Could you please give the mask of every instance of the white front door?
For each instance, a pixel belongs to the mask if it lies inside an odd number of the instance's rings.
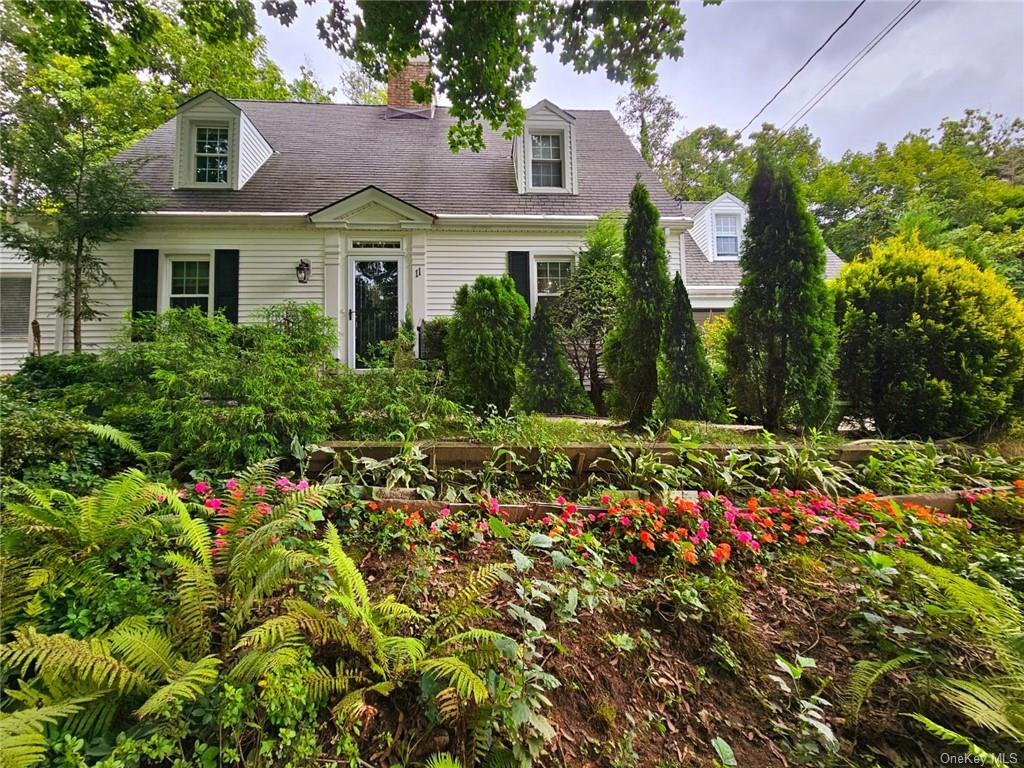
[[[405,312],[405,293],[404,256],[380,255],[369,255],[350,258],[350,274],[348,304],[348,364],[355,368],[368,368],[383,361],[386,354],[382,348],[382,342],[393,340],[396,336]]]

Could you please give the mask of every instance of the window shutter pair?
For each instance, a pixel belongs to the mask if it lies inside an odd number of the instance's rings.
[[[512,278],[515,284],[516,290],[523,296],[529,308],[531,301],[531,293],[529,260],[530,254],[526,251],[509,251],[507,255],[508,259],[508,273]]]
[[[223,310],[227,319],[233,323],[238,323],[239,283],[239,250],[216,250],[214,254],[213,267],[213,304],[215,310]],[[159,251],[155,249],[135,249],[133,259],[132,307],[133,317],[145,312],[156,313],[159,293],[158,278]]]

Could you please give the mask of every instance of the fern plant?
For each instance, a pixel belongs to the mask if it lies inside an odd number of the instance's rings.
[[[970,637],[977,671],[965,675],[960,650],[953,650],[946,659],[937,651],[926,657],[916,652],[903,654],[884,662],[863,660],[854,668],[847,697],[848,709],[852,718],[856,718],[873,685],[882,677],[899,668],[927,661],[927,671],[911,683],[920,682],[923,691],[935,697],[950,725],[943,725],[920,712],[906,713],[935,737],[966,750],[986,764],[996,765],[1000,745],[1024,743],[1024,611],[1013,592],[980,570],[973,574],[973,579],[958,575],[909,551],[899,551],[896,555],[909,572],[916,586],[925,592],[931,604],[939,607],[944,621],[955,623]],[[976,733],[985,733],[996,742],[992,750],[975,743]]]
[[[433,702],[443,722],[453,726],[489,701],[488,686],[479,671],[496,665],[502,657],[515,657],[516,645],[508,636],[473,625],[493,613],[479,603],[504,575],[504,568],[488,565],[474,574],[460,592],[443,604],[433,622],[391,597],[373,601],[358,567],[342,547],[337,530],[329,524],[324,537],[324,553],[329,575],[322,607],[295,597],[282,602],[283,612],[246,632],[235,647],[242,654],[234,672],[242,682],[252,682],[272,665],[290,662],[289,649],[304,642],[326,650],[324,663],[318,665],[307,681],[324,705],[335,695],[340,696],[331,707],[336,719],[349,725],[372,719],[382,701],[416,681],[435,691]],[[422,627],[420,634],[402,633],[401,628]]]

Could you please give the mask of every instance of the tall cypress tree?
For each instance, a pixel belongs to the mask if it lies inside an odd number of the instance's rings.
[[[518,373],[518,389],[515,404],[522,411],[549,414],[589,414],[593,412],[590,400],[569,365],[564,351],[557,337],[549,314],[543,305],[539,303],[531,321],[523,348],[521,364]]]
[[[721,418],[723,410],[693,315],[690,300],[682,278],[677,271],[673,282],[671,299],[663,335],[658,397],[660,414],[664,419],[715,420]]]
[[[629,213],[625,225],[623,263],[625,282],[616,324],[609,336],[605,353],[605,365],[613,383],[609,398],[612,413],[628,420],[631,426],[640,426],[652,416],[658,381],[657,365],[666,303],[669,293],[669,283],[664,232],[659,227],[659,213],[639,177],[630,194]]]
[[[748,195],[749,212],[740,264],[743,273],[736,300],[729,312],[732,327],[725,345],[729,379],[737,406],[749,416],[759,418],[766,429],[775,432],[786,420],[801,426],[818,426],[827,417],[833,399],[836,358],[836,335],[832,297],[824,281],[825,244],[791,171],[761,156]]]

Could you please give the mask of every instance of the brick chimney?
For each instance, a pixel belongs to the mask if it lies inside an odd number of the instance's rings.
[[[426,57],[417,57],[410,60],[406,67],[387,82],[387,104],[386,117],[390,118],[401,117],[411,117],[432,118],[434,111],[434,103],[422,104],[414,99],[411,84],[415,82],[423,84],[430,73],[430,65]]]

